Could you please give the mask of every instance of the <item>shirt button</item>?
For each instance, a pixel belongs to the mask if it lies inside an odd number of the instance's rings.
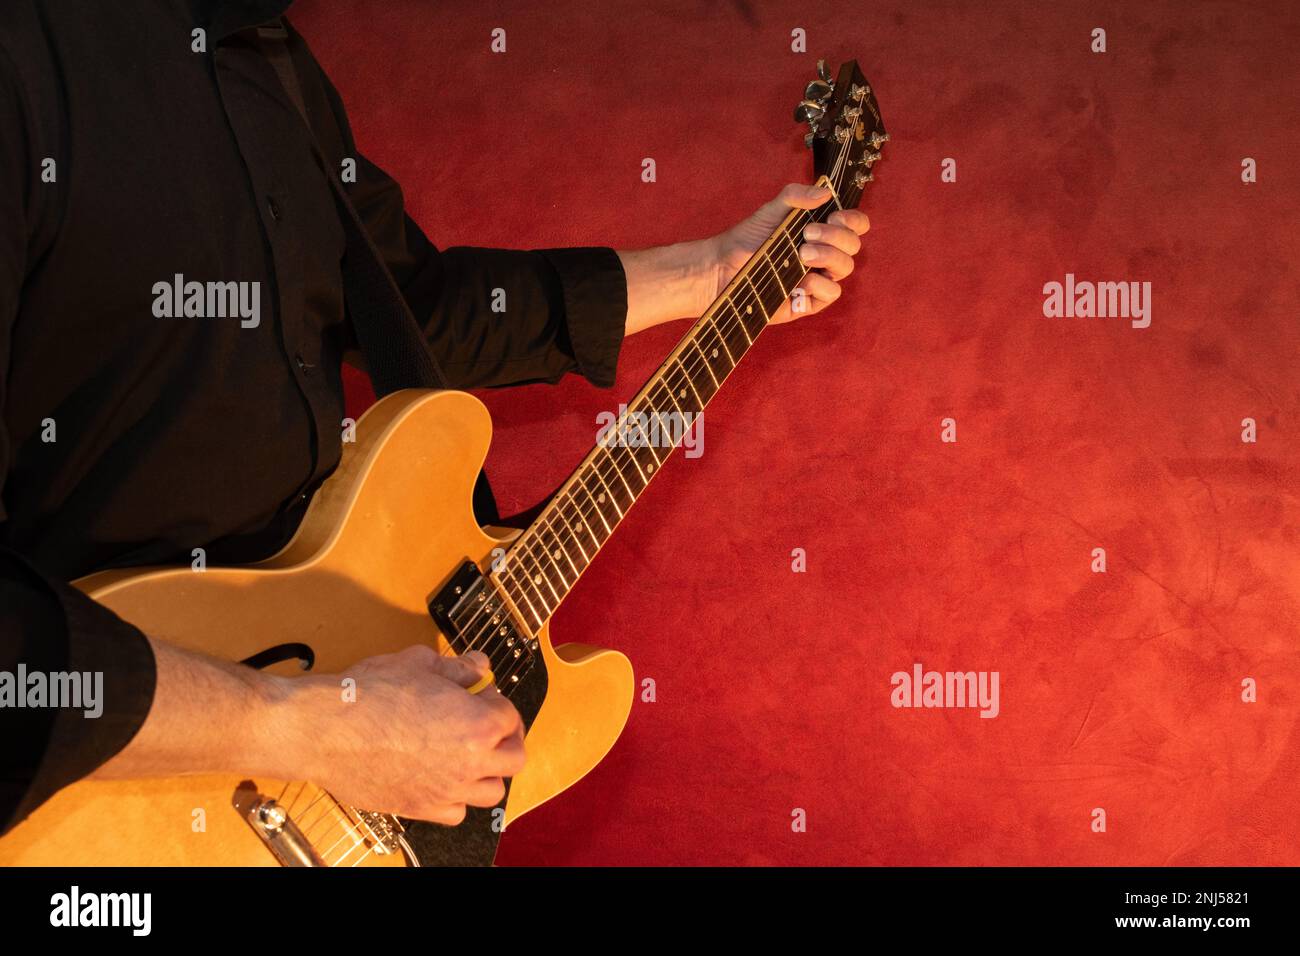
[[[274,221],[278,222],[282,219],[281,209],[274,197],[268,196],[267,201],[267,207],[270,215]]]

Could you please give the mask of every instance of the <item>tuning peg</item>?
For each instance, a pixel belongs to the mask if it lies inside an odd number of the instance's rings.
[[[817,79],[809,83],[805,90],[805,99],[819,101],[823,101],[829,98],[833,91],[832,85]]]
[[[857,164],[864,166],[869,166],[881,158],[881,153],[877,151],[866,151]]]
[[[856,186],[861,187],[873,181],[873,173],[859,171],[854,174],[853,182]]]
[[[817,65],[817,72],[820,79],[827,84],[833,86],[832,77],[824,59],[819,59]]]
[[[824,110],[819,102],[810,99],[806,99],[796,106],[794,113],[794,118],[795,122],[807,122],[811,124],[816,124],[824,114]]]
[[[888,133],[881,133],[877,131],[872,133],[870,139],[870,143],[873,148],[877,148],[883,143],[888,142],[890,138]]]
[[[805,135],[804,142],[805,147],[810,149],[813,148],[816,135],[814,132],[810,131]]]

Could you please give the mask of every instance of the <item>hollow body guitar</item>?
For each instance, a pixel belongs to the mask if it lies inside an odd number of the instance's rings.
[[[403,391],[384,397],[363,416],[336,472],[318,490],[294,539],[275,557],[247,567],[131,569],[99,573],[77,582],[79,588],[156,639],[286,676],[346,673],[358,660],[424,643],[446,654],[476,649],[488,654],[496,684],[525,718],[528,762],[496,809],[471,809],[458,827],[438,826],[347,806],[311,783],[215,775],[123,781],[81,781],[59,792],[0,840],[0,865],[286,866],[489,865],[504,827],[584,777],[614,745],[626,721],[634,694],[633,666],[621,653],[578,644],[551,644],[548,619],[673,449],[651,443],[647,423],[669,412],[693,421],[807,271],[796,253],[803,227],[857,203],[886,135],[871,91],[852,60],[832,79],[822,65],[797,113],[810,122],[815,173],[835,196],[818,210],[792,211],[732,281],[524,532],[478,527],[470,497],[490,441],[490,417],[478,399],[457,391]]]

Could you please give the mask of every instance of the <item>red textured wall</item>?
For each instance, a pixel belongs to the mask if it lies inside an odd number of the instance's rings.
[[[711,233],[738,219],[810,168],[790,112],[818,57],[859,59],[894,135],[865,202],[874,228],[842,303],[823,316],[768,332],[708,411],[703,458],[675,457],[555,619],[553,636],[619,648],[658,686],[656,703],[637,703],[622,742],[587,780],[510,828],[501,863],[796,864],[1297,864],[1300,568],[1297,227],[1298,7],[1285,3],[952,3],[462,3],[302,1],[290,13],[341,90],[363,149],[405,184],[411,212],[439,245],[658,244]],[[579,379],[485,395],[497,425],[489,470],[505,509],[523,508],[560,482],[595,440],[597,413],[633,395],[685,327],[660,328],[626,342],[616,389],[598,392]],[[891,707],[890,676],[920,661],[927,669],[999,672],[1001,713]],[[1088,280],[1152,282],[1152,323],[1043,317],[1043,285],[1069,273]],[[790,52],[792,28],[808,30],[809,55]],[[492,27],[507,29],[507,53],[488,52]],[[1090,32],[1105,27],[1109,51],[1090,52]],[[657,160],[658,182],[640,182],[642,158]],[[1258,183],[1241,182],[1242,158],[1257,160]],[[957,442],[940,442],[942,418],[957,420]],[[940,182],[943,158],[957,160],[957,182]],[[791,572],[794,547],[807,549],[807,573]],[[1246,417],[1259,423],[1256,444],[1240,440]],[[792,809],[807,811],[807,833],[792,832]],[[1243,678],[1258,682],[1258,702],[1242,701]],[[1090,570],[1096,547],[1107,549],[1108,571]],[[1106,833],[1092,832],[1092,809],[1106,809]]]

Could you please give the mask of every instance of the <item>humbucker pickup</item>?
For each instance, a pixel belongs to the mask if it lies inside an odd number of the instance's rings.
[[[520,627],[495,587],[474,562],[466,560],[429,602],[427,609],[457,655],[474,649],[487,655],[498,688],[505,694],[524,677],[532,667],[539,652],[538,640]]]

